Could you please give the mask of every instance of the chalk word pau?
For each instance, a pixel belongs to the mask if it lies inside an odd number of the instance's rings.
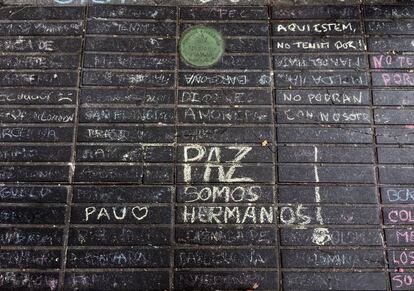
[[[112,210],[106,207],[97,207],[91,206],[85,208],[85,221],[89,221],[91,216],[97,220],[105,220],[109,221],[114,220],[123,220],[128,217],[128,213],[138,221],[142,220],[147,217],[148,213],[148,207],[144,206],[135,206],[131,208],[123,207],[112,207]]]

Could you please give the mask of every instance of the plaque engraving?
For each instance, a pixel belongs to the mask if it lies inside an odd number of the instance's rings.
[[[184,61],[194,67],[207,67],[217,63],[220,59],[224,51],[224,41],[219,32],[212,28],[204,26],[196,26],[188,29],[184,32],[181,39],[179,48],[180,50],[180,54]]]

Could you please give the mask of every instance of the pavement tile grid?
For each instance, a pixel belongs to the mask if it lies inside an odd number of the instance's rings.
[[[183,7],[169,6],[117,6],[96,5],[81,7],[0,7],[0,260],[0,290],[398,290],[414,290],[414,234],[413,227],[414,175],[414,5],[300,6],[296,7],[262,6]],[[218,63],[206,69],[194,68],[179,58],[178,45],[181,33],[196,24],[218,29],[225,41],[225,52]]]

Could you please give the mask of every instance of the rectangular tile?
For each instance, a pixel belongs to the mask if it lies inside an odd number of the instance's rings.
[[[276,111],[276,119],[278,124],[287,124],[291,123],[300,124],[327,124],[331,123],[336,124],[371,124],[371,111],[367,108],[357,108],[359,109],[339,107],[338,108],[324,107],[318,107],[314,106],[310,107],[300,106],[283,107],[279,106]]]
[[[222,72],[224,73],[202,72],[180,72],[178,78],[179,86],[198,87],[261,87],[270,86],[271,82],[270,74],[266,73],[254,73],[250,72],[240,73],[231,73]]]
[[[388,245],[391,246],[413,246],[414,244],[414,232],[412,229],[404,228],[394,228],[390,229],[385,229],[386,240]]]
[[[385,264],[382,250],[377,249],[375,250],[322,250],[324,251],[316,250],[282,250],[281,259],[283,260],[285,268],[380,268]]]
[[[27,185],[23,186],[9,185],[0,186],[0,202],[17,203],[65,203],[67,200],[67,196],[69,192],[69,187],[65,186],[33,185],[35,186]]]
[[[300,52],[318,53],[325,52],[362,52],[365,48],[364,40],[360,37],[354,36],[339,36],[325,37],[315,36],[311,37],[307,36],[295,37],[297,36],[275,37],[272,38],[273,46],[273,53]]]
[[[208,250],[204,249],[196,250],[180,250],[180,249],[175,252],[175,266],[189,268],[193,267],[216,268],[225,267],[246,268],[259,267],[263,268],[270,267],[277,267],[277,256],[275,251],[270,249],[236,249]]]
[[[380,73],[372,73],[372,82],[374,86],[394,87],[396,86],[403,87],[407,87],[414,86],[414,75],[413,73],[405,72],[384,72]]]
[[[295,164],[281,164],[278,168],[280,182],[326,182],[324,183],[333,182],[356,183],[374,183],[374,172],[372,166],[358,165],[325,165],[317,166],[316,171],[315,170],[315,166],[311,165]]]
[[[250,55],[246,56],[232,55],[223,55],[220,59],[216,64],[209,66],[209,69],[237,70],[269,70],[269,57],[265,55]],[[180,69],[190,69],[192,68],[189,64],[188,66],[184,61],[180,61]]]
[[[0,167],[0,181],[5,182],[68,182],[69,178],[69,166],[47,165],[22,165],[10,166],[4,165]]]
[[[46,290],[48,289],[52,290],[56,290],[59,283],[59,273],[55,272],[14,272],[16,271],[10,272],[0,272],[0,287],[4,289],[10,289],[8,290],[27,288],[25,289],[40,290]]]
[[[32,206],[28,207],[10,206],[5,206],[0,208],[0,222],[3,224],[64,224],[65,207],[53,207],[49,206],[45,207],[36,207]]]
[[[323,225],[319,227],[325,227],[325,225],[378,225],[380,222],[380,212],[378,208],[374,207],[348,206],[321,206],[323,207],[308,206],[304,207],[301,203],[296,205],[279,207],[279,220],[281,225],[293,227],[303,227],[309,224],[320,224],[320,220],[323,220]]]
[[[85,43],[85,50],[90,51],[126,52],[157,53],[174,53],[176,48],[176,40],[172,38],[154,37],[147,37],[133,38],[125,36],[119,36],[115,37],[109,36],[96,36],[87,36]]]
[[[399,166],[394,166],[388,165],[386,166],[379,166],[379,177],[380,183],[401,184],[405,184],[412,183],[413,179],[414,171],[414,167],[410,165],[404,166],[403,165]]]
[[[52,146],[48,145],[40,146],[4,146],[0,145],[0,161],[3,162],[56,162],[62,161],[63,162],[69,162],[71,159],[71,154],[72,150],[70,146]]]
[[[43,56],[45,55],[34,56],[18,55],[20,56],[9,55],[4,56],[0,56],[0,69],[64,69],[77,69],[80,64],[80,56],[70,55],[55,55]]]
[[[0,88],[0,105],[13,105],[17,104],[32,105],[40,105],[69,104],[75,104],[77,96],[76,90],[68,89],[63,89],[59,90],[53,89],[44,89],[34,88],[30,89],[10,88]]]
[[[61,263],[61,251],[57,250],[2,250],[0,253],[0,263],[2,266],[2,268],[13,268],[36,269],[46,269],[59,268]]]
[[[14,72],[4,71],[0,73],[0,86],[27,86],[31,87],[35,86],[42,87],[76,87],[78,82],[78,72],[22,72],[18,71]]]
[[[397,51],[395,52],[405,51],[409,52],[414,51],[414,47],[413,42],[414,38],[410,38],[410,36],[401,37],[395,36],[378,36],[376,37],[372,37],[368,38],[368,47],[370,51],[378,51],[382,52]]]
[[[398,127],[400,128],[383,128],[379,127],[375,129],[377,141],[380,144],[406,144],[404,143],[410,144],[414,143],[414,140],[413,129],[408,126],[404,127],[406,128]]]
[[[72,20],[83,19],[84,15],[84,7],[37,7],[33,6],[19,7],[11,7],[9,6],[0,8],[0,18],[4,20],[41,20],[45,19],[52,20]]]
[[[277,280],[278,276],[277,272],[254,271],[248,271],[244,272],[240,271],[177,271],[175,274],[175,286],[181,290],[192,290],[207,289],[211,288],[218,289],[222,288],[227,289],[242,290],[246,290],[252,286],[259,286],[257,290],[278,290],[278,285]]]
[[[359,86],[368,86],[368,77],[366,73],[342,72],[310,72],[306,73],[296,72],[289,73],[285,72],[275,73],[275,82],[276,86],[287,87],[302,87],[333,86],[348,86],[352,87]]]
[[[376,189],[372,186],[351,186],[327,185],[307,186],[285,185],[279,185],[278,190],[278,195],[279,203],[319,203],[323,204],[327,203],[348,204],[377,204]],[[316,191],[319,196],[319,202],[316,201]]]
[[[365,5],[364,8],[364,14],[366,18],[372,18],[377,19],[390,18],[394,19],[403,18],[414,18],[414,10],[412,6],[408,5]]]
[[[386,89],[384,90],[374,90],[372,91],[373,97],[373,101],[374,105],[400,106],[409,105],[407,106],[414,105],[414,90],[398,90],[400,89],[392,90]]]
[[[41,21],[37,22],[17,21],[19,22],[5,23],[0,23],[0,35],[5,36],[37,36],[53,36],[51,35],[60,36],[73,36],[82,34],[83,25],[83,21],[61,22],[49,22]]]
[[[91,53],[85,52],[84,57],[83,64],[85,68],[97,68],[120,69],[135,69],[172,70],[174,69],[176,60],[175,61],[175,56],[138,56],[134,55],[114,54],[101,54]]]
[[[205,26],[213,28],[220,32],[224,37],[231,36],[267,36],[269,28],[267,22],[259,23],[249,23],[241,22],[237,23],[231,22],[226,23],[209,23]],[[179,30],[183,31],[197,24],[195,23],[182,23]]]
[[[380,272],[360,272],[356,273],[344,272],[308,272],[304,273],[296,272],[284,272],[283,277],[283,282],[284,290],[301,290],[305,288],[309,290],[326,290],[324,289],[333,290],[343,290],[344,286],[349,289],[362,290],[387,290],[387,274]]]
[[[137,88],[131,87],[133,88],[118,88],[114,89],[110,88],[81,88],[79,99],[80,104],[120,104],[149,105],[163,105],[174,104],[175,96],[174,90],[162,89],[157,89]]]
[[[338,228],[329,227],[328,229],[329,237],[324,244],[324,246],[341,246],[343,247],[354,246],[358,247],[363,246],[382,246],[382,233],[380,229]],[[281,245],[286,246],[319,246],[313,239],[314,229],[310,228],[301,229],[287,228],[281,228]]]
[[[169,267],[169,254],[168,250],[162,249],[149,249],[127,248],[129,249],[105,250],[107,249],[97,250],[99,249],[91,250],[69,250],[67,255],[68,259],[67,266],[70,268],[146,268]]]
[[[214,6],[210,7],[180,7],[180,15],[181,19],[190,20],[267,20],[268,18],[267,11],[266,7],[244,7],[218,6]]]
[[[3,246],[61,246],[63,245],[63,229],[49,228],[32,228],[0,228],[0,245]]]
[[[358,21],[354,21],[338,20],[334,22],[321,20],[322,21],[300,21],[285,20],[281,21],[273,21],[273,35],[275,36],[290,35],[288,36],[307,35],[345,35],[347,34],[352,35],[360,33],[360,26]]]
[[[370,34],[414,34],[414,33],[411,28],[412,28],[414,24],[414,20],[399,20],[387,21],[381,20],[383,21],[365,21],[366,29],[367,33]]]
[[[409,164],[414,163],[414,148],[408,147],[398,148],[392,147],[394,148],[384,147],[378,147],[377,149],[378,155],[378,159],[379,163],[385,164],[389,163],[402,164]]]
[[[357,6],[348,6],[318,5],[320,6],[315,5],[315,6],[289,7],[290,6],[284,7],[272,6],[272,19],[325,19],[352,18],[356,19],[359,18],[359,11]]]
[[[0,108],[0,122],[5,123],[63,123],[71,124],[74,122],[75,112],[75,108],[69,108],[65,109],[55,108],[51,109],[49,108],[41,109],[23,108]]]
[[[105,291],[121,290],[125,289],[125,286],[139,286],[145,289],[151,290],[154,289],[169,289],[169,273],[166,271],[132,271],[114,272],[102,271],[100,272],[66,272],[65,277],[65,289],[67,288],[72,290],[81,289],[95,289]]]
[[[230,124],[234,123],[239,124],[248,124],[252,123],[255,124],[272,123],[272,113],[271,108],[252,107],[248,108],[212,108],[188,107],[186,108],[177,108],[177,122],[182,123],[201,124],[199,123],[208,124]]]
[[[272,102],[272,95],[270,90],[260,89],[256,89],[252,90],[248,89],[207,89],[203,90],[197,89],[183,89],[178,91],[178,104],[199,105],[266,105],[270,105]]]
[[[170,87],[174,85],[174,74],[165,72],[136,72],[138,73],[130,72],[109,72],[108,70],[102,71],[98,70],[92,71],[93,70],[88,70],[83,72],[83,85],[104,86],[127,86],[131,87],[135,86],[142,87]]]
[[[277,140],[280,142],[314,143],[327,143],[331,144],[340,143],[363,143],[372,143],[372,132],[370,128],[365,128],[357,127],[347,128],[343,127],[339,128],[322,128],[302,127],[298,127],[285,126],[281,127],[278,127],[277,136]]]
[[[69,127],[35,126],[28,127],[18,126],[4,126],[0,128],[0,140],[4,142],[72,142],[73,136],[73,128]]]
[[[414,188],[396,187],[388,186],[390,187],[381,187],[381,195],[382,203],[393,204],[412,204],[414,200]]]
[[[403,69],[408,68],[406,69],[414,68],[414,57],[410,56],[402,56],[388,55],[384,55],[380,54],[382,55],[370,55],[370,67],[376,69]]]
[[[310,163],[314,162],[329,163],[373,163],[374,159],[374,154],[371,148],[344,147],[338,146],[333,147],[315,146],[278,146],[278,163]]]
[[[112,224],[120,224],[124,225],[131,224],[171,224],[171,208],[168,206],[147,206],[143,205],[129,206],[121,206],[117,207],[107,206],[95,206],[91,205],[77,206],[72,206],[71,211],[71,223],[76,224],[95,224],[99,225]]]
[[[272,140],[271,127],[262,127],[258,126],[254,127],[222,127],[214,126],[216,127],[186,126],[181,126],[177,128],[178,136],[178,142],[185,143],[190,143],[194,142],[205,143],[217,142],[224,143],[257,143],[265,140],[270,143]]]
[[[337,55],[333,56],[317,55],[313,56],[305,55],[278,55],[273,57],[273,63],[275,69],[285,70],[290,69],[343,69],[366,68],[367,66],[367,62],[363,56],[345,55]]]
[[[229,245],[276,245],[276,231],[271,227],[242,227],[244,228],[236,227],[225,227],[227,228],[206,226],[207,227],[177,227],[175,230],[175,241],[180,244],[189,245],[212,245],[216,246]]]
[[[78,129],[78,142],[111,142],[115,143],[132,142],[144,142],[149,143],[166,142],[166,143],[174,141],[174,127],[152,126],[154,127],[140,125],[134,126],[105,125],[99,126],[91,126],[81,125]]]
[[[108,6],[92,5],[88,11],[88,16],[92,18],[113,18],[120,19],[118,18],[140,19],[152,19],[161,20],[165,19],[174,20],[176,19],[176,7],[168,6],[128,6],[122,5],[112,6]]]
[[[138,123],[142,124],[155,123],[163,123],[165,124],[174,123],[174,108],[119,108],[97,107],[91,107],[87,108],[83,107],[85,108],[80,108],[78,120],[82,123]],[[0,121],[1,119],[1,110],[0,112]]]
[[[160,186],[123,186],[119,185],[115,186],[93,185],[88,185],[86,186],[75,186],[73,190],[73,202],[76,203],[170,203],[174,191],[174,187]]]
[[[88,21],[86,30],[88,34],[125,35],[131,35],[154,36],[175,36],[176,32],[176,26],[174,22],[158,22],[160,23],[149,22],[136,21],[118,20],[108,21],[104,20],[94,19]]]
[[[174,147],[170,146],[161,146],[129,145],[125,146],[121,145],[78,145],[76,152],[76,160],[80,162],[174,162]]]
[[[278,89],[276,91],[276,104],[303,105],[370,105],[370,97],[367,89],[349,89],[321,88],[319,89],[309,89],[305,90],[301,89],[290,90]]]
[[[125,246],[148,245],[166,245],[170,244],[170,230],[167,228],[157,228],[153,227],[149,228],[125,227],[118,228],[108,227],[98,227],[94,226],[93,228],[71,228],[69,231],[69,239],[68,244],[71,246]]]
[[[42,37],[8,37],[0,39],[0,50],[4,52],[29,52],[50,53],[54,52],[59,53],[72,53],[79,52],[81,48],[81,39],[74,37],[69,38],[55,37]]]

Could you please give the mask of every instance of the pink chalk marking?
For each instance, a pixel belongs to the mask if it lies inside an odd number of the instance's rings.
[[[389,74],[388,73],[385,73],[381,74],[385,87],[386,85],[387,87],[391,79]]]
[[[378,55],[380,56],[373,56],[374,68],[382,68],[382,61],[383,55]]]

